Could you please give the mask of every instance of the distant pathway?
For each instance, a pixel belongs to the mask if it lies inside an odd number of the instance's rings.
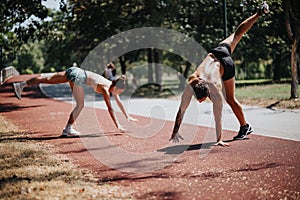
[[[255,131],[254,134],[279,138],[300,141],[300,110],[275,109],[271,109],[252,106],[243,106],[246,118],[253,127]],[[129,98],[123,98],[128,111],[133,114],[142,116],[171,121],[174,121],[179,104],[180,95],[177,101],[168,99]],[[186,112],[184,119],[184,123],[209,127],[215,127],[212,112],[212,106],[210,102],[204,102],[200,104],[192,99],[191,104]],[[72,103],[72,94],[68,84],[53,85],[41,84],[41,88],[44,94],[52,98]],[[223,125],[225,130],[238,131],[239,129],[239,125],[235,117],[230,108],[227,104],[224,104],[223,119]],[[102,100],[101,96],[95,96],[95,93],[90,88],[86,87],[85,89],[86,97],[86,106],[94,108],[106,109],[104,102],[98,100]],[[115,108],[118,109],[115,103]]]

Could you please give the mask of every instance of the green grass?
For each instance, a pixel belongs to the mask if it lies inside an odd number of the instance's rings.
[[[239,87],[236,87],[236,95],[237,99],[251,99],[272,100],[286,100],[290,98],[290,92],[291,88],[290,84],[262,84],[260,85],[255,85]],[[159,91],[157,86],[154,84],[146,84],[136,90],[133,94],[134,97],[138,97],[159,98],[171,98],[176,95],[181,95],[182,90],[178,90],[178,84],[173,84],[165,85],[163,86],[163,90]],[[299,90],[298,92],[298,97],[299,95]]]
[[[290,84],[271,84],[269,85],[259,85],[240,87],[236,88],[236,97],[239,99],[249,98],[258,99],[278,99],[276,100],[289,99],[290,97],[290,92],[291,88]]]
[[[240,103],[248,105],[264,107],[271,108],[275,107],[285,109],[300,109],[300,100],[298,99],[290,99],[291,84],[267,84],[269,85],[264,84],[265,85],[257,85],[241,87],[237,87],[236,92],[236,97],[240,102]],[[298,97],[299,95],[299,90],[298,88],[297,95]]]
[[[300,99],[290,99],[291,85],[286,83],[276,84],[266,84],[264,81],[263,84],[246,86],[237,86],[236,89],[235,95],[239,102],[246,105],[265,107],[275,107],[285,109],[300,109]],[[172,83],[167,84],[169,85],[163,85],[162,90],[157,89],[160,88],[155,84],[146,84],[136,90],[132,94],[132,91],[127,94],[133,97],[160,98],[175,98],[180,99],[183,90],[178,90],[178,84]],[[298,97],[299,95],[299,88],[298,90]]]
[[[256,84],[271,83],[272,81],[272,79],[255,79],[251,80],[236,80],[236,84],[238,85],[242,85],[249,84],[247,85],[252,84]]]

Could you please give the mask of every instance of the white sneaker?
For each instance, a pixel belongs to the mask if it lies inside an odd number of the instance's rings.
[[[23,90],[23,86],[22,88],[21,83],[13,83],[14,92],[16,96],[20,101],[21,99],[21,94]]]
[[[63,136],[77,136],[81,134],[81,133],[74,128],[75,127],[70,126],[70,127],[64,129],[62,133]]]

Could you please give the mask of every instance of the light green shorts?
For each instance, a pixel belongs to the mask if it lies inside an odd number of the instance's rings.
[[[75,84],[79,86],[83,86],[84,83],[85,85],[87,78],[87,76],[85,70],[82,69],[77,67],[71,67],[67,69],[66,72],[67,79],[71,81]]]

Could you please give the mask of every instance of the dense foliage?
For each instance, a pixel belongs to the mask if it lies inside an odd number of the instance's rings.
[[[144,27],[162,27],[178,31],[193,38],[206,49],[210,49],[219,43],[224,37],[224,13],[222,0],[121,0],[76,0],[60,1],[60,9],[54,11],[43,6],[41,0],[4,0],[0,2],[1,25],[0,23],[1,68],[8,65],[15,65],[22,73],[54,71],[63,70],[74,62],[82,63],[89,52],[101,42],[114,35],[130,29]],[[238,46],[233,56],[237,66],[238,74],[237,78],[241,79],[258,78],[289,77],[290,43],[286,33],[282,0],[268,0],[271,10],[270,15],[261,18],[253,28],[247,33]],[[241,21],[255,12],[261,4],[260,0],[232,0],[227,2],[227,21],[228,33],[232,32]],[[133,67],[129,64],[135,61],[147,62],[148,50],[139,50],[122,56],[114,63],[123,70]],[[189,66],[184,59],[169,52],[160,52],[159,62],[165,63],[179,71],[181,66],[188,66],[184,70],[187,75]]]

